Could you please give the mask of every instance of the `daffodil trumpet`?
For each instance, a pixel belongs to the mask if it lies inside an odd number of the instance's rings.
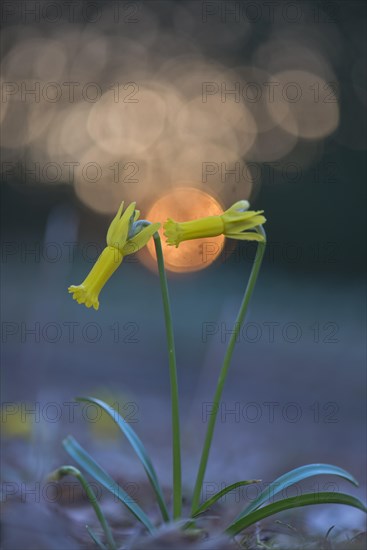
[[[67,290],[72,294],[74,299],[80,304],[84,303],[87,308],[93,307],[95,310],[99,310],[99,295],[102,289],[112,275],[121,264],[125,256],[136,252],[145,246],[149,240],[160,227],[160,223],[151,223],[145,220],[138,220],[140,214],[139,210],[135,210],[136,202],[131,203],[123,213],[124,202],[122,202],[115,217],[109,227],[106,238],[107,246],[102,252],[92,269],[84,281],[79,285],[71,285]]]
[[[201,238],[215,237],[223,234],[226,237],[239,240],[246,240],[264,242],[264,236],[255,229],[266,222],[263,211],[248,211],[249,205],[249,201],[242,200],[237,202],[220,215],[201,218],[196,220],[181,222],[177,222],[170,218],[164,224],[165,234],[168,245],[178,247],[181,242]]]

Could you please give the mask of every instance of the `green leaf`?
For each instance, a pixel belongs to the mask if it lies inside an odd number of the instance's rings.
[[[123,503],[141,523],[143,523],[152,534],[155,530],[154,526],[141,508],[113,479],[79,444],[72,436],[68,436],[63,442],[64,447],[71,457],[95,479]]]
[[[169,516],[168,511],[158,479],[155,469],[143,444],[133,429],[119,413],[109,405],[98,399],[90,397],[78,397],[76,400],[95,404],[104,410],[114,421],[128,440],[142,464],[154,491],[164,520],[169,522]]]
[[[88,525],[86,525],[86,529],[92,539],[98,547],[102,550],[107,550],[106,546],[99,540],[97,536]]]
[[[201,505],[192,515],[192,517],[195,517],[202,513],[211,506],[223,496],[229,492],[241,486],[247,485],[255,483],[258,483],[262,480],[246,480],[244,481],[240,481],[230,485],[215,494]]]
[[[363,503],[356,498],[348,494],[331,492],[322,492],[320,493],[309,493],[281,500],[263,507],[235,521],[226,529],[226,533],[232,536],[238,535],[241,531],[253,524],[269,516],[285,510],[309,505],[322,504],[342,504],[351,506],[366,512],[367,510]]]
[[[281,476],[274,481],[248,506],[235,518],[238,520],[264,504],[268,500],[288,487],[304,479],[317,475],[323,474],[336,475],[345,479],[358,486],[358,483],[353,476],[343,469],[333,465],[325,464],[309,464],[292,470]]]

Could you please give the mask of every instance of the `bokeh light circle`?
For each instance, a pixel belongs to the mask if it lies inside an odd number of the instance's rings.
[[[269,112],[276,122],[287,132],[295,136],[310,139],[322,139],[335,131],[339,123],[339,108],[336,90],[336,83],[329,83],[315,74],[306,71],[294,70],[289,70],[273,75],[271,80],[274,87],[274,95],[268,103]]]
[[[150,222],[161,222],[162,226],[159,232],[161,237],[166,269],[175,273],[197,271],[207,268],[218,256],[222,250],[225,239],[223,235],[209,238],[182,242],[178,248],[166,244],[164,235],[163,224],[169,216],[176,221],[188,221],[203,217],[222,214],[223,209],[219,202],[210,194],[201,190],[191,187],[179,187],[160,197],[150,208],[146,216]],[[155,269],[155,248],[152,238],[140,255],[141,262],[148,267]]]

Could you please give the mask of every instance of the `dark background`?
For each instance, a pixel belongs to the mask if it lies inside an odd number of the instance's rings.
[[[248,478],[260,478],[267,482],[291,468],[310,462],[329,462],[348,469],[362,484],[354,494],[365,495],[364,461],[365,445],[365,263],[366,107],[365,38],[366,10],[364,2],[298,3],[308,15],[298,23],[301,32],[316,28],[323,37],[324,51],[332,52],[327,60],[339,85],[340,121],[334,133],[311,143],[317,153],[313,162],[306,162],[296,182],[264,171],[250,198],[252,208],[265,210],[269,244],[246,322],[251,324],[238,343],[226,387],[206,479],[217,484]],[[2,166],[2,385],[4,440],[3,451],[3,480],[16,483],[16,498],[20,497],[20,484],[39,480],[67,460],[61,445],[62,438],[71,432],[114,471],[124,466],[127,479],[140,480],[140,469],[135,465],[126,442],[116,442],[109,427],[86,422],[79,408],[71,420],[66,406],[78,395],[92,394],[121,404],[133,414],[134,427],[144,439],[165,486],[170,484],[170,434],[168,369],[158,277],[133,257],[128,260],[103,290],[99,312],[76,305],[67,294],[67,286],[81,282],[94,262],[81,254],[82,245],[92,242],[102,246],[111,215],[95,212],[80,201],[70,182],[24,184],[5,175]],[[207,269],[191,274],[169,274],[181,396],[185,492],[193,485],[206,424],[203,418],[205,403],[210,402],[227,339],[250,271],[255,245],[241,242],[228,258],[223,254]],[[250,25],[251,33],[237,36],[238,23],[218,21],[212,31],[203,25],[190,36],[186,27],[181,34],[175,13],[179,2],[138,3],[153,13],[159,27],[153,48],[161,50],[160,37],[171,35],[172,42],[194,41],[205,59],[230,67],[251,64],[257,48],[268,41],[278,23],[264,17]],[[338,506],[302,511],[303,521],[324,532],[334,523],[338,528],[362,528],[361,513]],[[38,159],[36,150],[21,147],[1,150],[3,162]],[[15,16],[3,16],[4,30],[29,28],[33,23],[23,24],[21,6]],[[49,243],[58,243],[64,254],[55,261],[42,253]],[[77,14],[73,22],[63,21],[63,26],[84,31],[89,25]],[[34,23],[39,33],[51,37],[56,28],[40,20]],[[87,337],[82,331],[88,323],[97,323],[102,335],[93,343],[93,328]],[[15,31],[13,43],[8,33],[2,47],[3,59],[20,38]],[[309,15],[317,4],[327,17],[323,26]],[[61,329],[61,336],[55,343],[45,329],[50,322]],[[65,252],[65,242],[81,243],[71,259]],[[221,30],[233,26],[233,40],[222,41]],[[137,42],[146,40],[137,23],[133,33]],[[206,323],[214,323],[216,333],[205,338]],[[75,338],[71,342],[66,324],[75,323]],[[41,411],[39,415],[21,414],[25,406]],[[100,26],[106,38],[119,30]],[[270,420],[268,403],[276,404],[274,420]],[[310,143],[300,138],[298,147],[305,151]],[[294,151],[288,152],[287,161],[298,160]],[[12,403],[19,414],[7,414]],[[269,334],[269,322],[275,327],[274,338]],[[39,336],[25,331],[36,326]],[[337,490],[348,489],[339,480]],[[280,22],[286,31],[290,21]],[[141,209],[147,212],[148,198]],[[152,181],[138,183],[152,187]],[[325,481],[316,486],[323,490]],[[239,508],[235,498],[230,503]]]

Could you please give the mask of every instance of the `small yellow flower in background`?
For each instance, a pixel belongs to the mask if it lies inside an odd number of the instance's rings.
[[[182,241],[210,237],[214,237],[222,234],[229,238],[241,240],[252,240],[264,242],[264,236],[255,231],[249,231],[266,222],[266,218],[262,215],[264,211],[248,211],[249,206],[249,202],[245,200],[241,200],[234,204],[221,215],[202,218],[196,220],[184,222],[176,222],[170,218],[165,222],[163,226],[165,230],[164,234],[167,239],[167,244],[177,248]]]
[[[2,435],[11,438],[23,438],[28,439],[32,435],[33,427],[33,422],[28,413],[26,412],[30,410],[31,404],[23,403],[4,403],[1,408],[1,421],[0,423]]]
[[[135,207],[136,203],[134,202],[129,205],[123,214],[124,201],[122,202],[116,215],[109,227],[106,238],[107,246],[100,255],[86,279],[78,286],[73,285],[68,288],[69,293],[73,293],[73,299],[80,304],[84,303],[89,309],[92,305],[96,311],[99,307],[99,302],[98,297],[101,290],[106,283],[122,262],[124,256],[134,253],[144,247],[152,236],[160,228],[160,223],[150,223],[144,220],[138,221],[140,213]]]
[[[138,422],[139,412],[135,397],[130,393],[112,392],[102,387],[91,390],[90,395],[98,395],[98,398],[109,405],[129,423],[134,423]],[[120,428],[103,409],[98,408],[98,413],[95,418],[89,419],[88,426],[91,435],[97,440],[99,439],[112,440],[117,438],[120,432]]]

